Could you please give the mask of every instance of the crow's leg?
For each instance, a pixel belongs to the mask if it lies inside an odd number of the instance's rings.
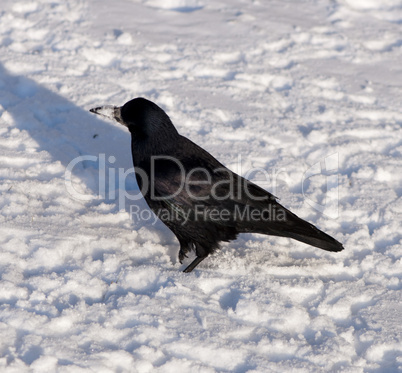
[[[200,262],[204,260],[207,256],[203,256],[205,257],[196,257],[194,260],[183,272],[188,273],[192,271]]]
[[[187,247],[183,247],[181,246],[178,256],[180,263],[181,265],[185,257],[186,259],[187,257],[188,248]]]
[[[178,256],[181,265],[185,257],[186,258],[187,258],[187,254],[190,250],[191,249],[191,245],[190,242],[180,239],[179,240],[180,246],[180,250]]]

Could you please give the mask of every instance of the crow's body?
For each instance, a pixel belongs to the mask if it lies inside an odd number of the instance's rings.
[[[180,246],[179,258],[181,263],[188,251],[195,250],[197,258],[184,270],[189,273],[204,259],[219,247],[219,242],[234,240],[239,233],[257,233],[292,238],[328,251],[342,251],[343,245],[311,224],[301,219],[278,203],[276,197],[249,181],[227,169],[209,153],[178,133],[166,113],[155,104],[143,98],[137,98],[120,107],[101,107],[90,111],[118,120],[130,130],[132,137],[132,155],[138,184],[149,206],[160,219],[169,227],[179,240]]]

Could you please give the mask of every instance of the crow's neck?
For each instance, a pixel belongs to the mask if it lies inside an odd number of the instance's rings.
[[[134,165],[138,165],[143,162],[148,162],[154,156],[166,155],[170,155],[176,147],[180,136],[177,132],[175,133],[170,133],[165,136],[159,136],[158,139],[151,139],[147,137],[143,136],[137,136],[134,134],[132,134],[131,142],[131,146]]]

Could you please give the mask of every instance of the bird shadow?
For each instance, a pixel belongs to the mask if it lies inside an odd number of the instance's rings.
[[[92,195],[88,205],[96,205],[102,203],[115,204],[115,211],[125,210],[130,214],[134,207],[140,210],[150,210],[140,193],[134,174],[130,149],[131,137],[127,130],[118,124],[102,120],[97,116],[89,112],[90,107],[84,108],[78,106],[59,94],[22,75],[14,75],[9,72],[0,63],[0,119],[7,121],[9,126],[28,133],[36,143],[36,152],[46,151],[54,162],[60,162],[66,170],[71,170],[73,176],[79,179],[87,190],[85,195]],[[156,222],[153,226],[153,230],[157,232],[162,240],[173,241],[168,230],[161,222]],[[73,186],[73,190],[66,188],[65,192],[70,194],[71,198],[83,200],[81,194]],[[145,220],[132,221],[136,230],[150,223]],[[29,153],[25,143],[20,143],[17,151]],[[140,195],[135,200],[125,197],[128,195]]]

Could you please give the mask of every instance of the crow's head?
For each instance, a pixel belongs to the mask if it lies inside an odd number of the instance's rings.
[[[120,107],[108,105],[94,108],[89,111],[117,121],[128,128],[132,135],[139,140],[155,141],[159,139],[162,141],[166,141],[170,138],[178,135],[177,131],[166,113],[158,106],[152,102],[144,98],[136,98],[129,101]]]

